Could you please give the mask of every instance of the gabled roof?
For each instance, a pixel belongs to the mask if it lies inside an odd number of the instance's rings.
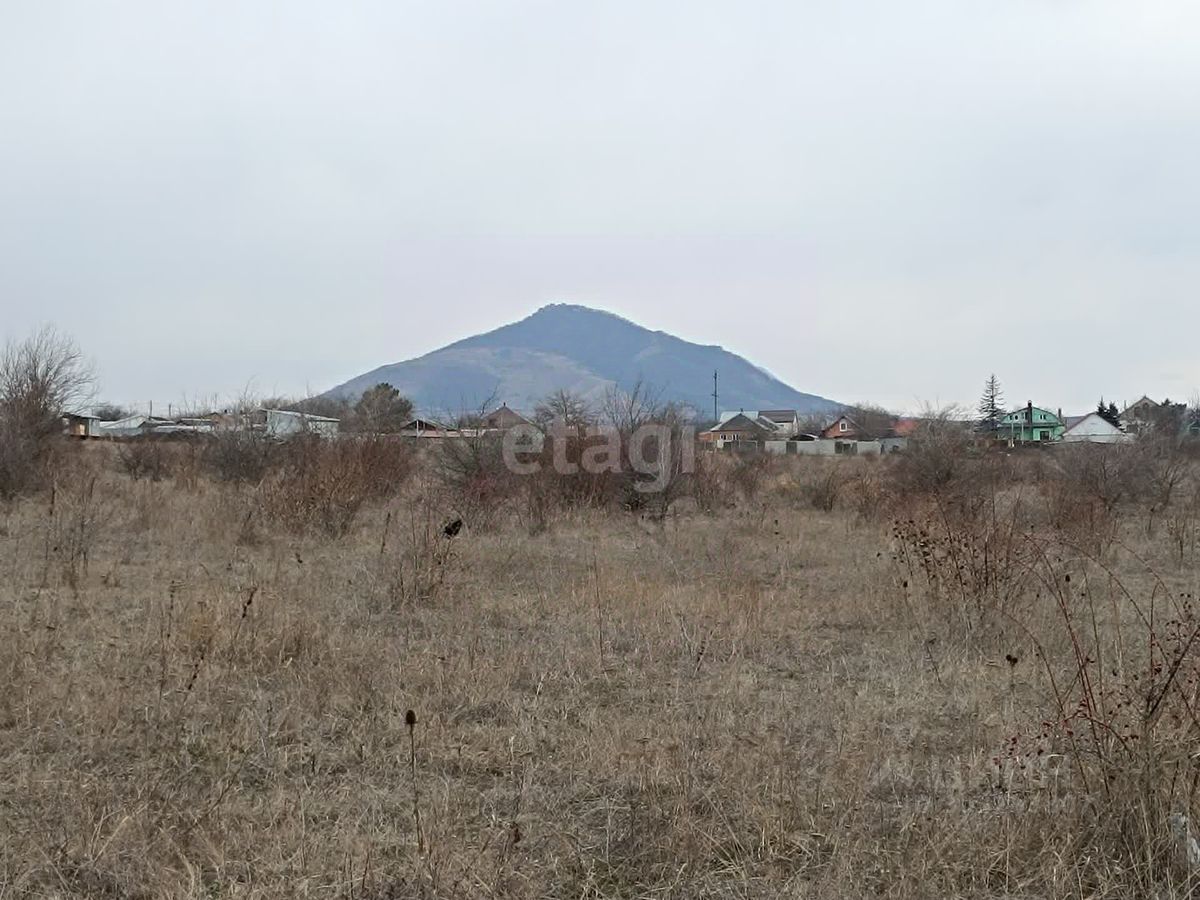
[[[1114,425],[1097,412],[1093,412],[1081,417],[1069,417],[1075,420],[1066,430],[1065,434],[1111,434],[1122,433],[1120,428]]]
[[[849,414],[842,413],[831,419],[821,430],[821,436],[827,436],[832,432],[834,436],[839,436],[853,431],[857,435],[861,428]],[[848,427],[845,429],[838,429],[834,427],[842,422],[847,423]]]
[[[795,420],[795,412],[787,410],[774,410],[765,412],[753,410],[740,410],[735,412],[731,411],[722,412],[717,425],[710,431],[718,431],[724,428],[728,430],[728,423],[739,418],[744,418],[756,424],[759,428],[771,432],[778,431],[783,426],[792,424]],[[777,419],[771,416],[784,415],[785,417]]]
[[[401,431],[416,430],[446,430],[444,426],[434,420],[417,417],[402,426]]]
[[[835,416],[827,420],[823,426],[823,430],[827,430],[834,425],[844,420],[850,424],[858,427],[854,419],[849,414],[843,413]]]
[[[1149,406],[1150,407],[1156,408],[1162,405],[1143,394],[1141,398],[1129,404],[1122,409],[1122,414],[1137,407]]]
[[[138,427],[149,420],[149,417],[143,414],[137,414],[120,419],[108,421],[102,423],[101,427],[107,429],[130,428]]]
[[[748,413],[738,413],[723,421],[709,431],[716,432],[743,431],[766,431],[773,430],[773,424],[764,424],[756,417],[752,419]]]
[[[800,417],[796,410],[784,409],[776,410],[762,410],[758,412],[758,417],[768,420],[777,424],[782,424],[794,422]]]
[[[750,418],[757,418],[759,414],[756,410],[725,410],[720,413],[718,420],[718,425],[725,422],[740,415],[744,415]]]
[[[1005,413],[1001,421],[1005,421],[1014,416],[1022,416],[1031,409],[1035,412],[1043,413],[1052,418],[1055,423],[1063,424],[1059,416],[1055,411],[1033,405],[1031,406],[1027,405],[1016,408]]]
[[[506,403],[484,415],[483,420],[489,427],[506,429],[518,425],[527,425],[532,424],[528,419],[510,408]]]

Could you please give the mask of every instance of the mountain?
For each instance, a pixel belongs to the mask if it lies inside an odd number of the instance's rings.
[[[695,344],[660,331],[651,331],[617,315],[577,305],[551,304],[517,322],[451,344],[415,359],[382,366],[348,381],[328,392],[329,396],[354,398],[375,384],[388,382],[410,398],[418,409],[434,414],[476,409],[489,398],[526,412],[551,391],[563,388],[596,401],[612,386],[629,389],[638,379],[661,393],[661,399],[686,403],[702,414],[712,410],[712,375],[717,370],[719,402],[722,409],[797,409],[804,413],[827,413],[840,405],[825,398],[797,391],[743,358],[720,347]]]

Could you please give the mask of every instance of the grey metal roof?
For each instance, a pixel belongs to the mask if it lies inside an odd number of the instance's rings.
[[[796,420],[799,416],[797,410],[785,409],[776,409],[772,410],[762,410],[758,412],[758,416],[778,423],[789,422]]]
[[[336,418],[309,413],[292,410],[284,410],[263,408],[262,412],[299,417],[313,421],[340,422],[340,420]]]

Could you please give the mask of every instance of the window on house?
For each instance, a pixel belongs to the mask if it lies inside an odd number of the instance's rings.
[[[844,420],[839,423],[839,431],[843,432],[847,431],[848,426]]]

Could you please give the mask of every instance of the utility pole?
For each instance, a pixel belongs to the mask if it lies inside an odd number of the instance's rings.
[[[718,379],[718,374],[716,370],[714,370],[713,381],[714,385],[713,394],[713,404],[714,424],[719,424],[718,399],[717,385]]]

